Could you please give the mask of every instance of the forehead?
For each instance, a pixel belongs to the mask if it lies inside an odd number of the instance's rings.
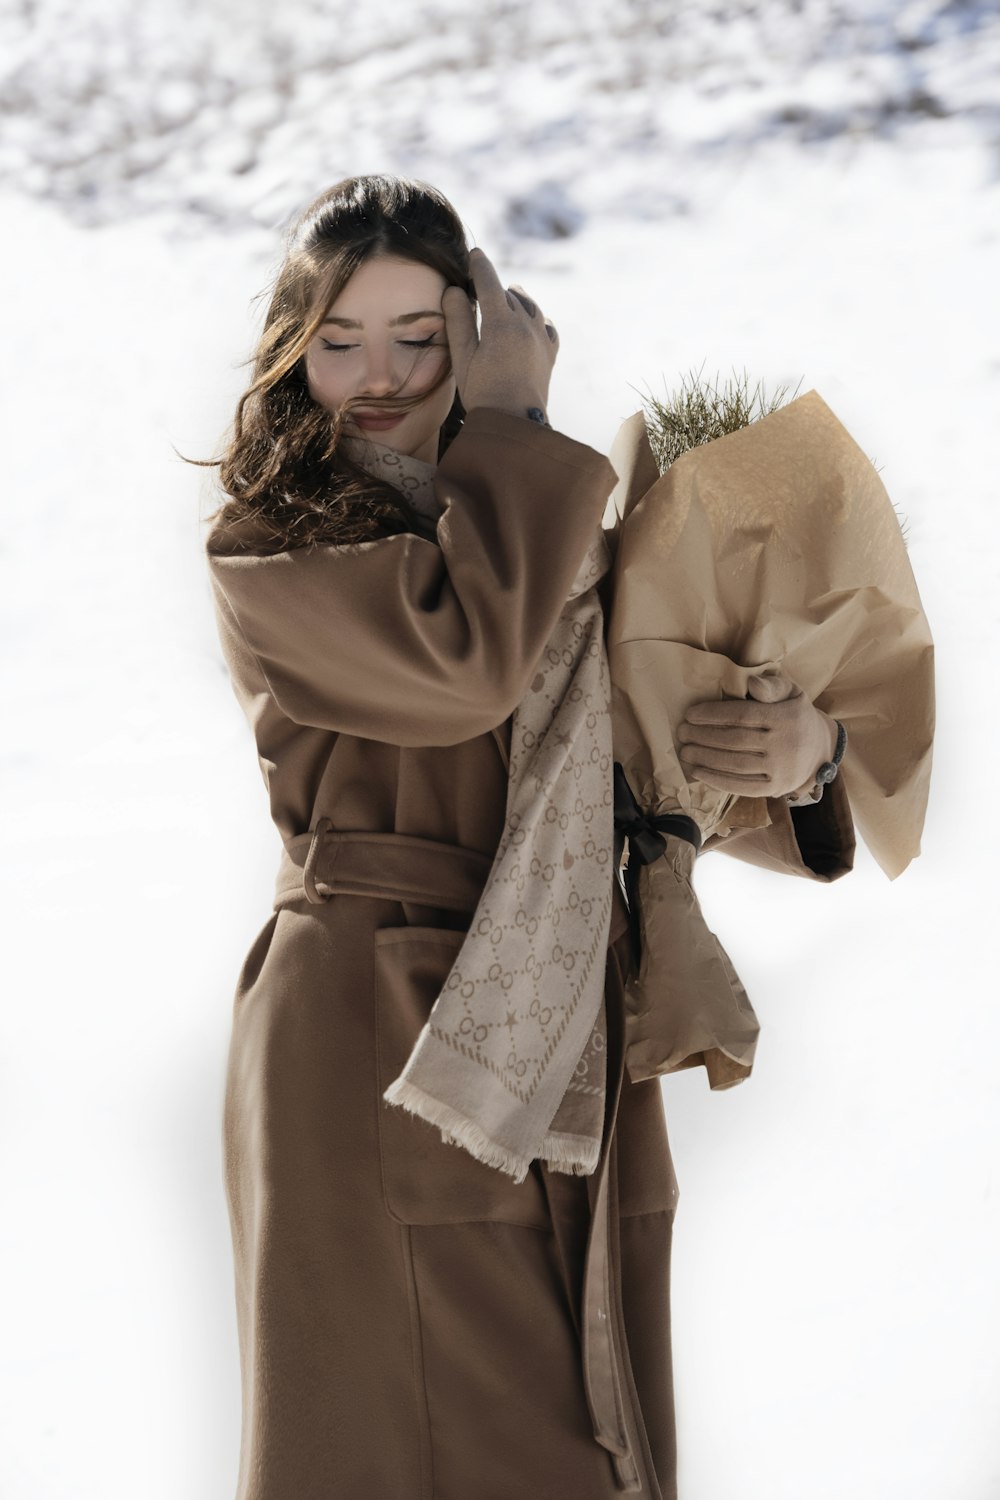
[[[386,321],[401,314],[426,309],[440,309],[441,295],[447,283],[443,275],[430,266],[400,258],[380,255],[367,260],[355,271],[328,311],[361,318],[379,316]]]

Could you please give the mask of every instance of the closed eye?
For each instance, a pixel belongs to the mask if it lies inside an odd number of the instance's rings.
[[[321,337],[321,342],[325,351],[342,353],[357,347],[358,345],[333,343]],[[399,340],[401,344],[407,347],[421,348],[440,347],[434,344],[434,336],[432,335],[422,340]]]

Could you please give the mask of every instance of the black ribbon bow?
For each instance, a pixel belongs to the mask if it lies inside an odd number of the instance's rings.
[[[640,868],[661,857],[666,851],[665,833],[674,834],[700,849],[702,841],[700,829],[691,817],[679,813],[650,815],[640,808],[619,762],[614,762],[613,790],[614,796],[615,868],[619,869],[625,838],[629,844],[629,853],[624,878],[624,892],[628,909],[632,952],[636,973],[641,959],[641,937],[637,891]]]

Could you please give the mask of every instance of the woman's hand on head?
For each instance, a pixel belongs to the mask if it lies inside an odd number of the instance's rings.
[[[446,287],[441,299],[454,374],[461,402],[467,411],[478,406],[496,408],[524,416],[531,406],[546,410],[550,378],[558,348],[558,333],[519,284],[504,289],[489,258],[477,247],[470,252],[470,270],[481,314],[481,330],[477,330],[476,309],[460,286]]]
[[[679,757],[688,775],[718,790],[746,796],[780,797],[810,785],[821,763],[832,760],[837,741],[836,721],[815,707],[799,687],[782,674],[750,677],[748,685],[751,697],[699,703],[689,707],[685,720],[678,726]]]

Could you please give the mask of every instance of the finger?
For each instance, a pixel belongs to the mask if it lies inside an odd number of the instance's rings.
[[[445,288],[442,296],[441,305],[445,320],[445,332],[453,364],[459,371],[463,370],[479,342],[475,309],[463,288],[453,285]]]
[[[441,309],[447,321],[451,319],[465,326],[476,327],[476,303],[463,287],[452,283],[443,290],[441,301]]]
[[[516,296],[530,316],[534,317],[539,310],[537,304],[524,290],[519,284],[511,284],[509,290]]]
[[[748,679],[748,691],[753,699],[757,701],[770,703],[787,700],[801,695],[801,691],[791,679],[781,673],[755,674]]]
[[[676,738],[681,743],[734,752],[742,752],[762,755],[768,753],[769,743],[767,737],[769,730],[762,728],[735,726],[691,725],[683,720],[676,730]]]
[[[469,267],[480,308],[485,312],[496,313],[502,310],[508,303],[508,296],[492,263],[483,251],[477,247],[470,251],[469,260]]]
[[[686,768],[701,779],[701,771],[718,776],[722,775],[751,784],[770,785],[772,777],[769,767],[757,756],[711,749],[700,746],[684,746],[679,753],[679,758]]]
[[[715,771],[706,766],[685,767],[685,772],[689,780],[697,780],[718,791],[741,796],[766,797],[772,794],[769,784],[756,779],[731,775]]]
[[[714,700],[691,705],[685,711],[685,717],[688,723],[698,725],[729,726],[746,729],[751,728],[767,728],[774,717],[773,705],[746,699],[726,699],[719,701]]]

